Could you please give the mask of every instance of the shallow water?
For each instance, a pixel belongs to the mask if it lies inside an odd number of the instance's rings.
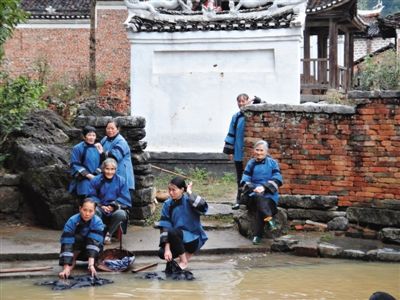
[[[36,283],[56,278],[37,278],[13,280],[2,280],[0,299],[97,299],[207,299],[368,299],[371,294],[378,290],[385,291],[400,299],[400,264],[389,263],[366,262],[332,259],[306,258],[277,254],[241,255],[236,257],[224,256],[197,256],[190,266],[196,278],[194,281],[164,281],[141,279],[147,271],[137,274],[130,273],[116,274],[99,273],[100,276],[114,280],[114,284],[93,288],[83,288],[75,290],[61,291],[52,291],[49,287],[33,285]],[[165,265],[161,262],[156,270],[148,271],[156,271],[163,276],[162,271]]]

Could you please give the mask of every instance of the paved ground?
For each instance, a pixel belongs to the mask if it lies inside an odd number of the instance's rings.
[[[3,224],[0,228],[0,278],[52,275],[59,273],[58,260],[60,246],[59,242],[61,231],[42,228],[36,226]],[[273,241],[265,238],[260,245],[254,246],[251,241],[240,235],[232,223],[226,222],[218,223],[218,219],[208,218],[203,223],[209,238],[207,242],[200,252],[200,256],[204,255],[221,254],[242,255],[259,252],[263,253],[268,252]],[[151,262],[162,262],[156,255],[159,241],[159,230],[152,227],[129,226],[127,234],[123,236],[123,248],[133,252],[136,257],[135,263],[139,266]],[[379,249],[389,247],[378,240],[370,240],[354,239],[341,236],[330,238],[329,243],[348,249],[355,249],[366,251],[372,249]],[[316,245],[321,238],[326,237],[326,233],[316,232],[290,232],[302,245]],[[230,205],[220,204],[214,204],[209,215],[227,215],[232,213]],[[37,267],[48,266],[53,268],[46,271],[36,272],[4,272],[4,269],[17,268]],[[109,248],[119,248],[119,242],[114,242]],[[393,248],[400,252],[400,246],[388,245]]]

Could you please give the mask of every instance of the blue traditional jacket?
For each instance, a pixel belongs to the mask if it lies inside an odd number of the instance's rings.
[[[63,266],[64,264],[73,265],[74,245],[76,241],[76,235],[79,235],[86,239],[86,253],[88,257],[92,257],[96,258],[102,248],[103,244],[103,235],[104,225],[102,221],[98,216],[94,215],[92,219],[87,222],[82,220],[80,214],[76,214],[69,218],[65,225],[60,241],[61,245],[61,251],[59,259],[59,264]]]
[[[132,162],[131,159],[131,153],[130,148],[126,140],[122,136],[121,134],[117,134],[114,138],[104,137],[101,141],[104,150],[107,157],[111,157],[115,159],[118,163],[117,174],[123,177],[127,181],[128,189],[135,189],[135,181]]]
[[[83,141],[73,147],[71,156],[70,165],[70,172],[73,177],[73,179],[69,187],[69,192],[74,193],[74,192],[78,195],[87,195],[90,190],[90,180],[84,176],[91,174],[96,175],[101,171],[98,169],[100,165],[100,155],[96,147],[92,144],[88,144]]]
[[[252,183],[255,187],[259,186],[264,185],[269,181],[273,181],[279,186],[283,185],[283,180],[278,163],[274,159],[268,156],[258,163],[254,158],[249,160],[246,166],[241,180],[241,184],[248,183]],[[279,198],[279,194],[277,190],[275,193],[270,193],[269,194],[267,190],[262,196],[265,198],[269,198],[273,200],[277,205]]]
[[[94,178],[90,181],[91,187],[89,197],[93,199],[98,205],[108,205],[121,206],[121,208],[131,208],[131,199],[128,187],[124,178],[116,174],[110,179],[105,178],[102,173]]]
[[[225,139],[225,144],[223,152],[227,154],[233,154],[234,161],[243,161],[244,143],[244,139],[245,119],[244,114],[240,111],[233,115],[230,124],[228,133]]]
[[[169,197],[163,204],[159,226],[165,229],[174,228],[181,229],[183,233],[183,242],[186,243],[199,239],[198,250],[202,247],[208,238],[200,222],[200,215],[206,213],[208,209],[208,205],[201,197],[194,194],[189,195],[185,193],[180,200],[176,201]]]

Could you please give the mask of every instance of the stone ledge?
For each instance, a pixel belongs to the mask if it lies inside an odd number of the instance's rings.
[[[325,104],[303,105],[274,104],[256,104],[247,106],[242,109],[245,112],[266,112],[270,111],[271,112],[275,111],[293,113],[291,112],[300,113],[316,113],[339,114],[355,114],[355,107],[352,106],[332,104],[332,105]]]

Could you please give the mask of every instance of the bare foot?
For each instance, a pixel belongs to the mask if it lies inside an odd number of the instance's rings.
[[[187,261],[185,262],[180,261],[179,263],[179,267],[183,270],[187,268],[188,266],[188,262]]]

